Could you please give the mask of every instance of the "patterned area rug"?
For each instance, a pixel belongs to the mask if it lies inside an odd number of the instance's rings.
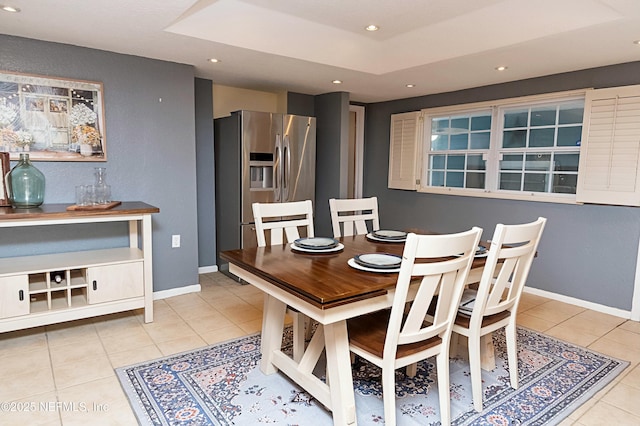
[[[118,369],[117,374],[141,425],[251,425],[266,424],[289,425],[333,425],[332,418],[328,411],[281,373],[265,376],[259,369],[260,334],[256,334],[198,350]],[[523,328],[518,328],[520,388],[514,391],[509,385],[504,334],[493,333],[497,367],[491,372],[483,372],[484,412],[478,413],[473,410],[470,392],[470,381],[467,360],[453,357],[450,362],[450,377],[451,413],[454,425],[552,425],[558,423],[618,375],[629,364]],[[439,407],[434,358],[419,363],[417,375],[413,378],[406,377],[402,369],[396,372],[396,394],[397,420],[399,425],[439,425]],[[357,358],[353,367],[358,425],[381,425],[384,421],[379,368]],[[316,374],[321,378],[324,367],[318,366]],[[291,329],[285,339],[285,346],[289,346]]]

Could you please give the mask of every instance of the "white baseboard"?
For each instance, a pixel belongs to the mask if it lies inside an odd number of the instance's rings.
[[[198,269],[198,273],[201,274],[207,273],[218,272],[219,269],[218,269],[217,265],[213,265],[211,266],[199,267]]]
[[[196,285],[191,285],[169,289],[168,290],[158,291],[153,293],[153,299],[158,300],[180,295],[201,291],[201,284],[194,284]],[[198,268],[198,273],[201,274],[205,273],[218,272],[218,267],[215,265],[211,266],[201,267]]]
[[[571,304],[603,313],[627,319],[631,319],[631,311],[627,311],[620,309],[607,306],[547,291],[524,286],[524,292],[562,302]],[[196,284],[155,292],[153,294],[153,299],[158,300],[180,295],[201,291],[201,284]],[[200,273],[218,272],[218,267],[214,266],[198,268]]]
[[[194,284],[196,285],[191,285],[180,287],[159,291],[153,293],[153,299],[158,300],[180,295],[196,292],[201,292],[201,284]]]
[[[627,319],[631,319],[631,311],[626,311],[624,310],[586,301],[579,299],[542,290],[525,286],[524,292],[571,304],[603,313]]]

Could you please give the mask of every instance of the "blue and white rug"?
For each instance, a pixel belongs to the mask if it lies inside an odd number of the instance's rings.
[[[312,426],[333,424],[331,414],[305,392],[280,373],[265,376],[259,369],[261,335],[257,334],[157,360],[117,369],[117,374],[141,425],[256,425],[263,424]],[[494,333],[496,369],[483,373],[484,412],[478,413],[473,410],[467,360],[452,358],[450,362],[450,386],[452,425],[552,425],[558,423],[617,376],[629,363],[522,328],[518,328],[520,389],[514,391],[509,385],[504,334]],[[434,358],[418,364],[418,374],[413,378],[406,377],[402,368],[396,372],[396,404],[398,425],[439,425],[439,405]],[[384,420],[379,368],[357,358],[353,367],[358,425],[382,425]],[[290,340],[290,330],[285,342]]]

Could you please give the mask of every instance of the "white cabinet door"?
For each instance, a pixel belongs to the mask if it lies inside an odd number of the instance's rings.
[[[142,297],[144,294],[144,275],[142,262],[127,263],[87,268],[88,303],[93,304],[137,297]]]
[[[18,275],[16,276],[12,276],[0,278],[0,318],[6,318],[29,314],[29,303],[28,280],[28,275]]]

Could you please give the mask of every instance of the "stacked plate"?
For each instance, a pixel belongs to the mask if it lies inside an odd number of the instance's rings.
[[[486,247],[482,245],[478,245],[477,249],[474,256],[477,258],[483,257],[487,257],[488,255],[488,251]],[[461,254],[457,256],[461,256],[463,254]]]
[[[476,298],[476,291],[468,289],[464,291],[461,300],[459,307],[459,312],[468,316],[471,316],[474,306]]]
[[[478,245],[478,247],[475,254],[475,257],[485,257],[488,255],[488,251],[486,247],[482,245]]]
[[[345,247],[335,239],[327,237],[311,237],[307,238],[303,238],[297,239],[291,244],[291,248],[298,251],[316,253],[328,253],[342,250]]]
[[[402,242],[406,241],[407,233],[403,231],[391,230],[378,230],[367,234],[368,238],[373,240],[387,242]]]
[[[385,253],[372,253],[368,254],[363,254],[357,255],[348,261],[349,265],[357,269],[373,272],[381,272],[385,273],[398,272],[400,268],[402,257],[398,255]]]

